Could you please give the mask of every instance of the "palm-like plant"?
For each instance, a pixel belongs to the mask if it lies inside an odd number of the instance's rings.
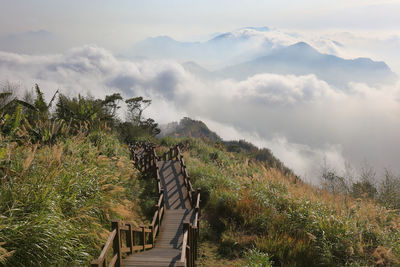
[[[13,96],[13,94],[10,90],[9,92],[4,92],[0,93],[0,128],[1,132],[7,134],[11,134],[15,132],[15,130],[19,128],[24,118],[22,110],[22,107],[32,110],[37,111],[36,107],[24,101],[20,100]]]

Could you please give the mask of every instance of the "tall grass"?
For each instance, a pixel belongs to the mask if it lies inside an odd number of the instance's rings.
[[[51,145],[19,145],[0,137],[0,262],[8,266],[74,266],[85,265],[98,254],[110,228],[110,219],[115,218],[133,220],[139,224],[143,222],[144,218],[138,199],[143,190],[138,172],[134,171],[127,147],[120,144],[115,135],[101,131],[95,131],[86,136],[82,133]]]
[[[203,211],[203,225],[211,225],[204,230],[212,233],[201,234],[205,238],[217,243],[219,247],[219,255],[231,259],[241,257],[256,258],[266,252],[269,259],[277,266],[396,266],[400,264],[400,216],[398,211],[387,209],[371,200],[355,199],[348,195],[332,194],[327,191],[303,183],[291,174],[270,166],[257,160],[247,158],[244,154],[227,152],[222,146],[206,144],[200,140],[190,140],[190,150],[185,153],[186,163],[195,186],[202,188]],[[247,252],[249,248],[254,248],[253,254]],[[169,138],[168,145],[173,141]]]

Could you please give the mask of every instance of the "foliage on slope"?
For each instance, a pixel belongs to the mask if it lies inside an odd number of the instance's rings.
[[[99,131],[86,136],[82,133],[51,145],[19,145],[14,142],[7,142],[5,138],[0,139],[0,171],[1,175],[0,198],[0,238],[1,244],[0,257],[8,266],[37,266],[62,265],[74,266],[87,264],[100,250],[99,245],[103,243],[107,237],[111,219],[116,218],[133,220],[140,223],[144,217],[138,205],[138,199],[144,187],[130,161],[128,148],[120,143],[115,135]]]
[[[128,148],[119,141],[130,143],[142,138],[149,139],[159,132],[157,125],[152,119],[145,119],[142,115],[144,109],[152,102],[137,96],[126,100],[129,118],[123,123],[116,114],[122,97],[117,93],[98,99],[91,97],[68,97],[56,92],[48,103],[38,85],[35,85],[34,90],[26,92],[22,101],[17,95],[18,87],[10,83],[0,83],[0,264],[11,266],[74,266],[85,265],[98,254],[110,228],[110,219],[135,219],[139,224],[155,205],[150,188],[156,188],[145,181],[138,179],[139,174],[133,170]],[[50,107],[56,102],[55,111]]]
[[[269,149],[265,148],[259,148],[249,142],[244,140],[234,141],[225,141],[219,136],[208,128],[206,124],[201,121],[192,119],[185,116],[179,123],[174,122],[161,126],[162,130],[158,137],[164,137],[163,142],[168,143],[168,138],[165,137],[192,138],[197,138],[201,139],[207,143],[212,144],[217,143],[225,148],[229,152],[234,152],[246,155],[248,157],[265,163],[269,166],[272,166],[283,171],[286,174],[293,174],[293,172],[283,164],[280,160],[275,157]]]
[[[185,153],[186,163],[195,186],[202,189],[203,208],[202,237],[217,244],[220,257],[234,259],[248,255],[248,249],[253,249],[254,258],[266,257],[277,266],[362,266],[369,265],[391,266],[400,264],[400,217],[398,211],[389,210],[367,199],[355,199],[348,195],[336,194],[304,184],[291,174],[259,161],[251,159],[241,153],[227,152],[225,148],[218,145],[210,145],[198,139],[189,139],[190,150]],[[163,142],[172,143],[172,139]]]
[[[181,137],[181,138],[185,137],[198,138],[212,142],[220,142],[222,141],[221,137],[214,132],[209,129],[206,124],[201,121],[192,119],[187,117],[183,117],[179,123],[175,122],[172,122],[166,125],[161,126],[162,130],[158,137],[174,136]]]

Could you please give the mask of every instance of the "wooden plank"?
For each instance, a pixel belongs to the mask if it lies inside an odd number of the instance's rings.
[[[151,225],[154,227],[157,221],[158,215],[159,214],[158,211],[159,210],[155,211],[155,213],[153,217],[153,219]]]
[[[99,258],[93,261],[92,264],[101,264],[103,263],[108,252],[115,237],[117,233],[117,231],[115,228],[110,234],[103,249],[102,250],[100,255]]]
[[[108,266],[110,267],[114,267],[116,263],[118,258],[118,254],[115,254],[113,258],[111,260]]]
[[[133,228],[131,233],[138,232],[147,243],[146,233],[152,233],[151,238],[153,243],[156,235],[158,235],[156,245],[150,244],[143,244],[139,246],[133,246],[131,250],[145,250],[141,252],[133,254],[122,261],[122,266],[185,266],[193,263],[197,249],[197,238],[198,231],[196,227],[199,216],[200,192],[194,193],[192,185],[179,146],[173,147],[159,158],[153,146],[150,146],[144,150],[138,159],[144,169],[149,168],[154,171],[154,176],[157,180],[157,184],[160,194],[157,205],[157,211],[155,211],[151,225],[151,230],[147,227]],[[189,229],[190,225],[184,232],[184,221],[193,222],[194,229]],[[120,249],[124,252],[130,252],[130,247]],[[122,226],[123,230],[129,229],[129,226]],[[196,213],[192,208],[192,203],[196,208]],[[164,157],[166,161],[158,161]],[[185,261],[188,257],[190,262]],[[154,249],[146,250],[150,248]]]
[[[182,251],[181,254],[181,262],[186,262],[186,249],[187,245],[188,231],[186,230],[183,237]]]
[[[134,246],[131,248],[135,251],[139,251],[142,250],[143,246],[141,245],[136,245],[138,246]]]

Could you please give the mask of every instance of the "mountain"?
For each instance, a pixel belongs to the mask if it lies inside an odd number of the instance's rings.
[[[285,174],[294,175],[292,171],[283,164],[280,160],[275,157],[269,149],[265,148],[259,148],[252,144],[244,140],[234,141],[225,141],[214,132],[209,129],[205,123],[199,120],[194,120],[185,116],[179,123],[173,122],[160,126],[161,132],[157,137],[162,138],[168,136],[195,138],[201,139],[209,143],[218,143],[224,147],[227,152],[242,153],[255,160],[266,163],[268,166],[277,168]]]
[[[368,58],[345,59],[331,54],[338,49],[344,48],[342,44],[333,40],[321,40],[325,42],[323,46],[328,47],[329,54],[321,52],[308,43],[301,41],[302,37],[298,35],[264,27],[248,27],[220,34],[204,42],[181,42],[166,36],[161,36],[147,39],[134,45],[125,55],[131,58],[145,57],[151,59],[168,59],[186,62],[181,65],[188,71],[204,79],[211,79],[226,78],[240,80],[245,79],[255,74],[268,73],[301,75],[314,74],[320,79],[338,87],[346,87],[349,82],[356,82],[365,83],[371,86],[383,83],[394,83],[398,78],[384,62],[374,61]]]
[[[396,81],[397,77],[384,62],[377,62],[367,58],[345,59],[332,55],[322,54],[305,42],[300,42],[293,45],[274,50],[267,55],[244,63],[225,68],[217,72],[216,75],[222,78],[231,78],[241,80],[256,74],[265,73],[290,74],[299,75],[315,74],[319,78],[331,84],[338,86],[344,86],[351,82],[362,82],[370,85],[374,85],[387,82],[391,83]]]
[[[165,125],[160,125],[161,133],[157,136],[161,138],[167,136],[187,137],[198,138],[208,141],[215,142],[220,142],[223,140],[216,133],[212,131],[201,121],[195,120],[185,117],[179,123],[175,122],[170,123]]]
[[[184,69],[189,72],[196,75],[198,77],[204,79],[213,79],[217,78],[217,77],[216,73],[213,72],[206,69],[195,62],[191,61],[189,61],[181,64]]]
[[[131,58],[144,57],[152,59],[171,59],[181,61],[194,61],[199,63],[212,69],[216,69],[234,64],[240,63],[264,54],[274,48],[293,43],[294,41],[287,42],[288,38],[284,37],[282,41],[276,38],[277,33],[272,31],[267,27],[248,27],[229,32],[219,34],[207,41],[203,42],[183,42],[175,40],[167,36],[161,36],[148,38],[132,46],[129,50],[124,53],[124,56]]]

